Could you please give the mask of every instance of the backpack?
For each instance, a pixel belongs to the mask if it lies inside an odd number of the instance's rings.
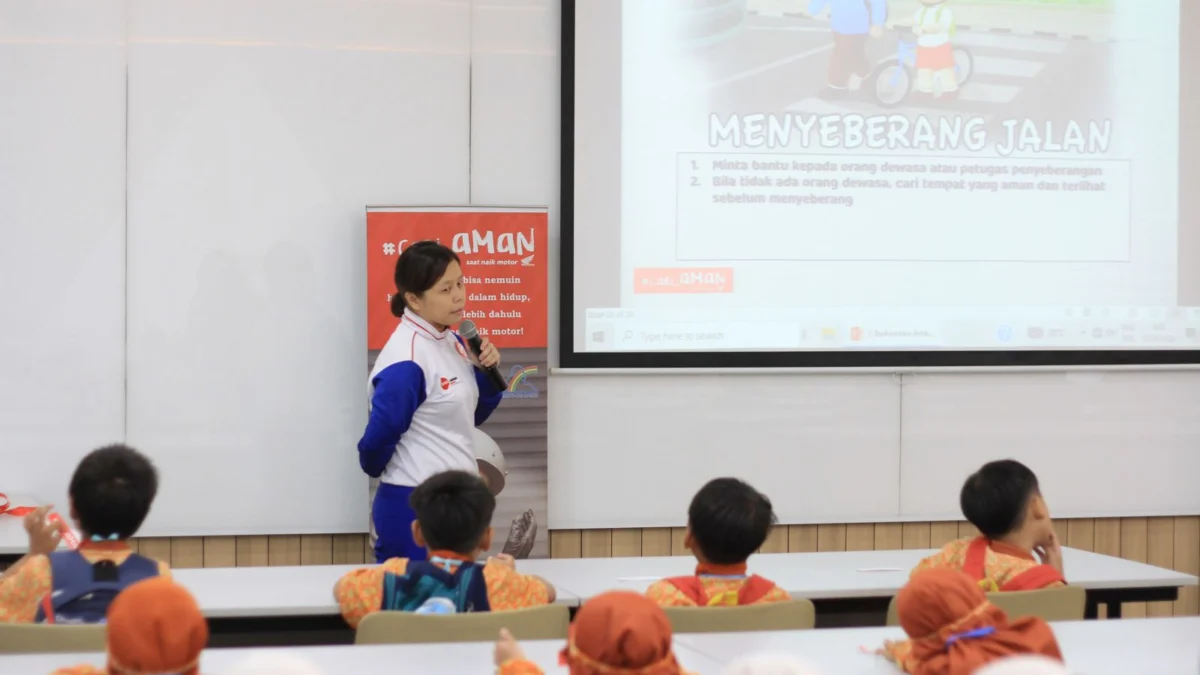
[[[710,597],[705,589],[700,577],[694,576],[671,578],[667,580],[674,587],[700,607],[729,606],[741,606],[754,604],[760,600],[777,585],[772,582],[757,575],[751,575],[737,592],[728,592]]]
[[[957,30],[957,24],[952,14],[948,32],[949,38],[954,38]],[[944,6],[944,3],[937,5],[934,9],[934,19],[935,23],[940,23],[941,13]],[[920,11],[920,19],[918,23],[923,24],[929,10],[929,7],[923,7]]]
[[[93,564],[77,551],[63,551],[48,554],[51,567],[52,591],[41,600],[35,619],[35,623],[56,624],[102,624],[106,622],[106,615],[109,605],[120,592],[132,584],[159,575],[159,565],[157,561],[132,553],[120,566],[109,560],[99,561]]]
[[[415,612],[435,599],[441,599],[453,604],[457,613],[490,611],[486,582],[483,576],[482,567],[476,563],[464,562],[451,572],[431,562],[414,562],[410,561],[404,575],[386,572],[383,583],[382,610]]]

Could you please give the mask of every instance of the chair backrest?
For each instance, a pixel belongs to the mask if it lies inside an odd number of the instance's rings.
[[[106,650],[106,626],[102,624],[82,625],[10,624],[0,624],[0,653],[7,654],[93,652],[102,652]]]
[[[800,630],[812,629],[815,624],[815,607],[809,599],[794,599],[789,601],[725,607],[668,607],[663,609],[671,623],[673,632],[677,634],[688,633],[738,632],[761,631]]]
[[[1029,591],[994,592],[986,594],[989,602],[1001,608],[1012,618],[1035,616],[1047,621],[1063,621],[1082,620],[1085,614],[1086,598],[1086,590],[1080,587],[1067,585],[1058,587]],[[895,596],[888,607],[887,626],[898,626],[899,622]]]
[[[507,629],[519,640],[566,639],[570,620],[569,611],[564,605],[548,605],[517,610],[437,615],[395,611],[383,611],[370,614],[361,621],[356,632],[355,644],[401,644],[494,641],[502,628]]]
[[[1066,585],[1052,588],[1029,591],[997,592],[987,594],[989,601],[1002,609],[1012,618],[1035,616],[1047,621],[1076,621],[1085,619],[1086,591],[1082,587]]]

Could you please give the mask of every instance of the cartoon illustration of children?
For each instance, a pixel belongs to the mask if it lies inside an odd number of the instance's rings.
[[[951,42],[956,26],[952,10],[946,6],[948,0],[921,0],[921,5],[914,18],[913,31],[917,38],[917,49],[916,62],[917,74],[916,91],[938,97],[957,97],[958,89],[953,50]]]
[[[809,16],[816,16],[828,7],[830,11],[831,29],[833,34],[834,46],[827,77],[827,94],[837,94],[859,89],[864,79],[870,74],[871,66],[867,58],[866,50],[868,35],[877,38],[881,36],[887,17],[887,0],[810,0],[808,11]]]

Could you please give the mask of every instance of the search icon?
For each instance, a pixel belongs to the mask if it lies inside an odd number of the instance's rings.
[[[626,330],[623,336],[622,341],[627,341],[633,337],[633,331],[631,330]]]

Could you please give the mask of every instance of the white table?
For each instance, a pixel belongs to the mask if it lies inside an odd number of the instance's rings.
[[[1141,619],[1053,623],[1053,627],[1067,664],[1072,671],[1088,675],[1128,675],[1135,672],[1150,675],[1196,675],[1200,670],[1200,616],[1162,619]],[[885,640],[904,639],[900,628],[859,628],[834,630],[686,635],[677,636],[676,642],[726,663],[746,654],[765,652],[793,653],[829,675],[898,675],[896,668],[880,656],[862,652],[861,647],[873,649],[882,645]]]
[[[410,673],[487,673],[493,671],[493,643],[455,643],[449,644],[347,646],[243,649],[208,649],[201,657],[201,671],[207,675],[223,675],[251,654],[276,651],[299,655],[321,668],[325,675],[352,675]],[[0,673],[7,675],[44,675],[60,667],[86,663],[100,666],[104,665],[104,655],[99,653],[46,655],[0,656]],[[565,641],[529,641],[522,644],[528,657],[539,664],[547,673],[566,672],[558,664],[558,655]],[[684,668],[700,675],[719,675],[722,663],[677,642],[676,654]]]
[[[193,593],[207,618],[241,618],[332,615],[341,616],[334,595],[334,584],[344,575],[365,565],[319,565],[311,566],[217,568],[178,569],[172,571],[173,578]],[[580,598],[566,590],[557,589],[557,603],[572,607],[579,606]],[[518,570],[527,571],[527,561],[518,561]]]
[[[924,557],[933,554],[935,550],[894,550],[886,551],[768,554],[754,555],[749,562],[749,570],[774,581],[794,596],[811,599],[818,604],[818,622],[823,611],[843,609],[853,613],[884,611],[890,598],[906,583],[911,569]],[[1109,616],[1119,616],[1120,602],[1177,600],[1179,587],[1199,584],[1198,577],[1123,559],[1064,547],[1064,565],[1069,582],[1088,590],[1090,616],[1095,617],[1095,605],[1109,603]],[[561,591],[566,590],[585,601],[607,590],[618,588],[642,592],[655,580],[665,577],[691,574],[695,566],[694,558],[677,556],[650,558],[546,559],[521,561],[523,571],[544,577]]]
[[[345,574],[364,565],[322,565],[310,566],[177,569],[172,572],[174,579],[191,591],[209,622],[214,644],[221,646],[250,646],[292,644],[345,644],[353,641],[353,634],[342,618],[334,594],[334,584]],[[568,591],[557,588],[557,603],[572,607],[579,606],[580,599]],[[518,570],[527,571],[526,561],[518,561]]]
[[[352,638],[341,619],[332,591],[336,580],[359,565],[183,569],[173,571],[177,581],[192,590],[221,644],[295,644],[297,638],[312,643],[346,643]],[[889,600],[907,580],[910,569],[931,550],[818,553],[766,554],[752,557],[749,569],[775,581],[795,596],[813,599],[818,606],[819,626],[882,624]],[[559,603],[572,607],[610,589],[624,589],[642,592],[658,578],[692,573],[696,563],[689,557],[650,557],[646,558],[540,559],[518,561],[518,571],[542,576],[555,585]],[[1195,577],[1139,563],[1073,549],[1063,549],[1068,580],[1088,590],[1091,614],[1097,603],[1174,600],[1180,586],[1198,584]],[[1119,604],[1109,609],[1110,617],[1119,613]],[[303,638],[288,635],[304,632]]]

